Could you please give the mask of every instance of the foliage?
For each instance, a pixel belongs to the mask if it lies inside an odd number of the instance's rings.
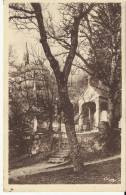
[[[52,52],[51,47],[48,41],[48,31],[49,33],[48,27],[46,30],[46,28],[43,15],[43,7],[44,6],[39,3],[31,3],[30,6],[33,9],[28,9],[26,4],[10,4],[9,6],[11,10],[15,11],[12,17],[11,15],[10,18],[12,20],[18,19],[17,25],[21,19],[21,23],[22,25],[22,20],[24,25],[29,24],[29,19],[31,23],[37,25],[37,29],[39,33],[40,41],[42,47],[46,58],[48,61],[50,66],[54,73],[58,89],[58,92],[60,105],[65,117],[65,122],[66,130],[71,150],[72,159],[74,167],[74,170],[78,172],[81,170],[82,166],[81,158],[80,154],[79,145],[76,137],[74,121],[74,114],[73,107],[68,94],[68,79],[71,69],[72,63],[74,59],[76,52],[78,44],[78,32],[80,23],[83,17],[89,14],[89,13],[92,9],[94,5],[92,4],[87,5],[84,10],[83,8],[83,4],[81,3],[76,4],[78,11],[77,15],[73,19],[71,24],[70,25],[70,31],[69,29],[70,35],[70,45],[69,50],[67,54],[63,63],[63,67],[61,71],[61,63],[55,56]],[[34,22],[31,18],[35,18],[35,23]],[[19,13],[21,13],[20,17]]]
[[[43,49],[45,57],[54,73],[58,90],[59,100],[61,108],[64,114],[64,119],[67,134],[71,150],[72,159],[74,167],[74,170],[79,172],[82,168],[82,164],[80,154],[79,145],[76,137],[74,121],[74,113],[73,106],[70,100],[70,97],[68,93],[68,80],[71,70],[73,64],[78,67],[81,61],[85,65],[82,69],[93,76],[101,80],[105,84],[109,87],[109,97],[113,100],[117,91],[117,86],[119,86],[120,80],[120,45],[120,4],[116,4],[108,3],[104,4],[84,3],[75,3],[61,4],[60,11],[61,15],[60,22],[55,23],[50,15],[46,16],[43,4],[38,3],[24,4],[13,4],[13,3],[9,5],[12,15],[10,13],[10,20],[14,22],[19,29],[27,29],[27,30],[36,28],[39,37],[40,43]],[[60,52],[55,48],[56,53],[52,51],[54,50],[55,43],[58,43]],[[111,112],[113,115],[113,106]],[[35,113],[37,109],[33,109]],[[103,42],[100,41],[103,39]]]
[[[50,74],[50,72],[38,59],[38,63],[33,61],[34,62],[27,62],[26,58],[24,63],[16,65],[15,56],[11,49],[9,60],[9,131],[9,140],[10,158],[26,153],[29,154],[29,149],[33,143],[32,144],[32,139],[26,141],[25,137],[30,136],[33,131],[33,120],[36,115],[38,123],[38,130],[43,132],[43,123],[44,121],[48,122],[51,128],[52,123],[52,119],[54,112],[54,102],[57,94],[55,89],[55,93],[54,95],[55,83],[54,76]],[[48,130],[50,129],[46,129],[46,131]]]

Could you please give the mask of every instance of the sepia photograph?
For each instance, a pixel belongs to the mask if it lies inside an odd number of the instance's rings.
[[[122,140],[123,126],[124,120],[122,102],[123,85],[122,62],[122,2],[112,2],[62,1],[30,1],[9,1],[7,8],[7,35],[6,44],[8,48],[6,69],[8,89],[7,115],[7,129],[6,133],[7,153],[7,161],[8,165],[6,171],[8,176],[7,180],[8,186],[24,186],[25,191],[25,185],[29,186],[32,184],[36,189],[36,185],[53,184],[55,189],[58,183],[67,186],[70,184],[81,184],[85,190],[85,184],[106,184],[117,186],[122,184],[121,176]],[[14,191],[14,187],[8,189]]]

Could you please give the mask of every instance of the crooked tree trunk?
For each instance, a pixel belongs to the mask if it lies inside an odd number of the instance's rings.
[[[65,123],[67,136],[71,151],[71,154],[73,162],[74,167],[74,171],[78,171],[77,172],[81,170],[82,166],[81,158],[79,145],[77,139],[75,131],[73,107],[69,99],[67,85],[68,77],[70,73],[71,68],[76,52],[76,51],[78,44],[78,38],[79,26],[82,19],[84,17],[91,11],[95,4],[91,4],[86,11],[83,11],[83,4],[80,3],[78,9],[79,7],[79,12],[78,16],[74,17],[73,18],[73,23],[71,27],[71,30],[70,35],[71,33],[70,49],[65,61],[64,67],[62,72],[61,73],[59,63],[57,60],[53,55],[51,51],[50,47],[48,43],[46,30],[44,25],[41,5],[38,3],[31,3],[32,6],[34,10],[37,21],[40,34],[40,41],[42,45],[45,55],[48,60],[50,64],[51,69],[52,68],[56,78],[58,86],[58,90],[60,99],[61,106],[65,116]]]
[[[61,107],[64,114],[65,120],[66,133],[67,135],[69,145],[71,153],[72,163],[73,161],[74,172],[80,172],[82,170],[83,164],[82,160],[81,155],[80,147],[78,142],[75,130],[74,117],[74,112],[72,103],[70,101],[68,94],[68,89],[66,84],[64,85],[60,85],[62,84],[58,85],[58,89],[59,93]]]
[[[116,106],[117,102],[115,101],[114,101],[113,97],[109,97],[109,128],[108,126],[106,130],[105,128],[106,136],[105,134],[106,139],[105,137],[105,142],[104,149],[108,152],[112,153],[117,151],[121,149],[118,148],[120,147],[118,143],[119,143],[120,138],[120,134],[117,133],[119,132],[115,130],[118,126],[118,121],[117,117],[115,113],[115,108],[117,105]]]

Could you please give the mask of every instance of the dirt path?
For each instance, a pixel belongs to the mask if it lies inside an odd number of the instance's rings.
[[[72,165],[67,163],[66,161],[66,163],[58,164],[52,164],[47,162],[43,162],[41,163],[37,163],[37,164],[26,167],[24,167],[16,169],[9,171],[9,178],[12,179],[10,178],[15,178],[27,175],[31,175],[43,172],[49,172],[59,170],[63,170],[63,169],[72,167]],[[113,160],[121,158],[121,156],[120,155],[116,155],[114,156],[102,159],[89,162],[85,162],[84,165],[96,164],[104,162],[111,160]]]

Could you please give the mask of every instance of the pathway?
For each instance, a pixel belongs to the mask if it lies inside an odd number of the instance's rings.
[[[17,179],[15,178],[27,175],[31,175],[44,172],[49,172],[53,171],[62,170],[66,168],[70,168],[73,166],[67,162],[59,164],[60,163],[55,164],[49,163],[47,161],[43,161],[45,162],[34,164],[36,165],[32,165],[27,167],[23,167],[16,169],[10,170],[9,173],[9,178]],[[121,156],[120,155],[116,155],[114,156],[102,159],[89,162],[85,162],[84,164],[85,166],[90,165],[96,164],[104,162],[111,160],[113,160],[121,158]]]

